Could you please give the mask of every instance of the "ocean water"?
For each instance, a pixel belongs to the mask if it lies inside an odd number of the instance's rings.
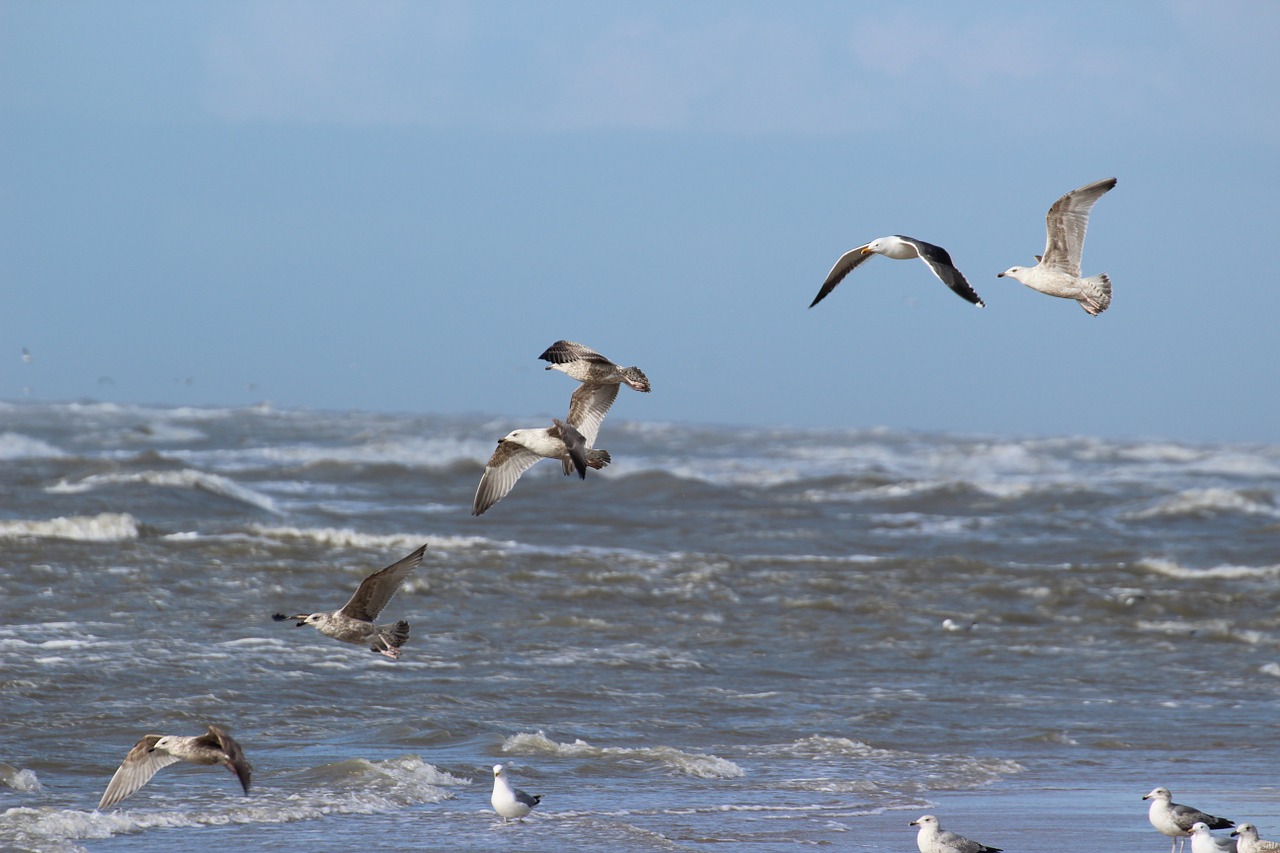
[[[469,516],[470,500],[494,441],[519,423],[505,418],[0,402],[0,849],[118,851],[194,849],[419,850],[916,850],[910,820],[930,811],[948,828],[1008,851],[1166,851],[1170,843],[1147,824],[1143,793],[1164,784],[1178,800],[1280,833],[1280,445],[740,428],[627,421],[616,411],[600,434],[615,463],[579,482],[540,462],[484,517]],[[383,615],[412,622],[412,635],[398,663],[270,616],[339,608],[364,576],[427,543],[427,557]],[[175,764],[114,809],[94,808],[121,758],[143,733],[199,734],[212,721],[234,733],[256,770],[248,798],[226,770]],[[544,802],[525,822],[504,824],[488,805],[494,762]]]

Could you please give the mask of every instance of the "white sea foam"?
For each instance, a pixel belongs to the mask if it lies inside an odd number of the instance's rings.
[[[469,536],[424,536],[420,534],[366,534],[347,528],[305,528],[264,526],[255,524],[248,527],[251,533],[264,538],[283,540],[301,540],[336,547],[367,549],[414,549],[426,542],[428,549],[453,550],[472,547],[496,547],[500,544],[483,537]]]
[[[629,748],[625,747],[598,747],[579,739],[571,743],[560,743],[552,740],[541,731],[535,733],[521,733],[506,738],[502,746],[503,752],[520,755],[548,755],[579,758],[593,758],[645,763],[667,772],[701,778],[735,778],[745,776],[745,771],[734,762],[709,754],[687,752],[667,746]]]
[[[1226,578],[1230,579],[1258,577],[1272,577],[1280,575],[1280,565],[1258,566],[1221,565],[1205,568],[1189,568],[1169,560],[1157,558],[1147,558],[1138,561],[1137,566],[1153,573],[1174,578],[1187,579]]]
[[[121,473],[93,474],[75,482],[62,481],[44,490],[53,494],[77,494],[108,486],[139,484],[158,487],[194,489],[225,497],[263,509],[274,514],[282,514],[274,500],[268,496],[243,486],[224,476],[191,469],[171,471],[149,471]]]
[[[21,434],[12,432],[2,432],[0,436],[0,460],[12,460],[26,458],[37,458],[58,457],[66,455],[63,451],[44,441]]]
[[[5,763],[0,763],[0,787],[5,787],[17,791],[30,793],[42,790],[42,786],[34,772],[28,769],[21,769]]]
[[[1269,494],[1264,494],[1256,490],[1241,490],[1221,488],[1183,490],[1172,497],[1162,500],[1150,507],[1120,516],[1126,520],[1142,520],[1166,518],[1173,519],[1191,517],[1205,518],[1220,514],[1260,515],[1270,517],[1280,517],[1280,507],[1276,506]]]
[[[139,535],[139,523],[131,515],[122,513],[103,513],[93,516],[80,516],[62,517],[46,520],[0,520],[0,539],[39,538],[62,539],[82,541],[120,541],[137,539]]]

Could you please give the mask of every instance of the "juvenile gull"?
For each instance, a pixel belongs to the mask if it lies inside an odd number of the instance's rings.
[[[496,812],[504,818],[504,823],[513,818],[521,820],[536,806],[540,803],[541,795],[529,795],[525,791],[511,787],[506,771],[501,763],[493,766],[494,784],[491,796],[491,803]]]
[[[938,278],[958,295],[979,307],[986,307],[984,303],[953,263],[949,253],[941,247],[913,238],[900,235],[891,235],[874,240],[867,244],[848,251],[837,260],[817,295],[809,307],[813,307],[824,298],[851,272],[875,253],[894,259],[920,258]]]
[[[602,355],[581,344],[561,339],[546,349],[538,358],[549,362],[546,370],[558,369],[582,383],[598,385],[617,385],[624,382],[633,389],[642,392],[650,392],[651,385],[644,373],[637,367],[621,367]]]
[[[1111,301],[1111,281],[1105,273],[1081,278],[1082,253],[1091,209],[1100,197],[1116,185],[1116,178],[1108,178],[1083,186],[1064,195],[1051,206],[1046,218],[1047,239],[1044,254],[1036,257],[1038,262],[1033,268],[1014,266],[996,276],[1013,278],[1033,289],[1048,295],[1076,300],[1087,313],[1096,316],[1106,310]]]
[[[1203,822],[1197,821],[1190,827],[1191,849],[1192,853],[1235,853],[1237,846],[1236,840],[1232,838],[1218,838],[1213,836],[1208,826]]]
[[[1238,853],[1280,853],[1280,842],[1259,839],[1257,827],[1251,823],[1241,823],[1231,835],[1237,836],[1237,847]]]
[[[908,825],[919,826],[916,842],[920,853],[999,853],[1002,849],[984,845],[947,830],[942,830],[936,817],[932,815],[924,815]]]
[[[150,780],[159,769],[180,761],[204,765],[223,765],[237,776],[246,795],[249,791],[252,768],[238,743],[220,727],[210,724],[206,734],[198,736],[162,736],[148,733],[128,753],[110,781],[98,805],[99,810],[115,804],[133,794]]]
[[[425,544],[405,558],[364,578],[355,592],[344,606],[336,611],[287,616],[281,613],[272,614],[275,621],[298,620],[296,626],[312,625],[323,634],[343,642],[361,645],[369,643],[371,651],[382,654],[394,660],[401,656],[400,647],[407,641],[410,628],[409,623],[403,620],[380,626],[373,622],[395,594],[406,577],[423,559]]]
[[[1194,824],[1202,821],[1211,829],[1222,829],[1232,827],[1234,822],[1225,818],[1216,817],[1189,806],[1173,803],[1171,797],[1171,793],[1167,788],[1157,787],[1142,798],[1152,800],[1148,814],[1149,820],[1156,830],[1174,839],[1171,845],[1171,852],[1185,844],[1185,840]]]

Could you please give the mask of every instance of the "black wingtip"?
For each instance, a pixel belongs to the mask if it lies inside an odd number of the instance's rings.
[[[286,621],[290,618],[284,614],[280,613],[276,613],[271,616],[274,621]]]

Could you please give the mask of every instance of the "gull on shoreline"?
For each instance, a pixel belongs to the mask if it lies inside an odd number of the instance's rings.
[[[1171,853],[1177,848],[1183,846],[1194,824],[1201,821],[1210,829],[1224,829],[1234,826],[1234,821],[1224,818],[1214,816],[1189,806],[1173,803],[1171,792],[1166,787],[1157,787],[1141,799],[1152,800],[1148,813],[1149,821],[1156,830],[1174,839],[1171,845]]]
[[[491,803],[496,812],[503,817],[504,823],[513,818],[520,820],[541,802],[542,795],[529,795],[523,790],[512,787],[503,764],[497,764],[493,766],[494,784],[491,796]]]
[[[949,830],[942,830],[937,817],[927,814],[908,824],[919,827],[916,840],[920,853],[1002,853],[1002,848],[991,847],[961,836]]]

